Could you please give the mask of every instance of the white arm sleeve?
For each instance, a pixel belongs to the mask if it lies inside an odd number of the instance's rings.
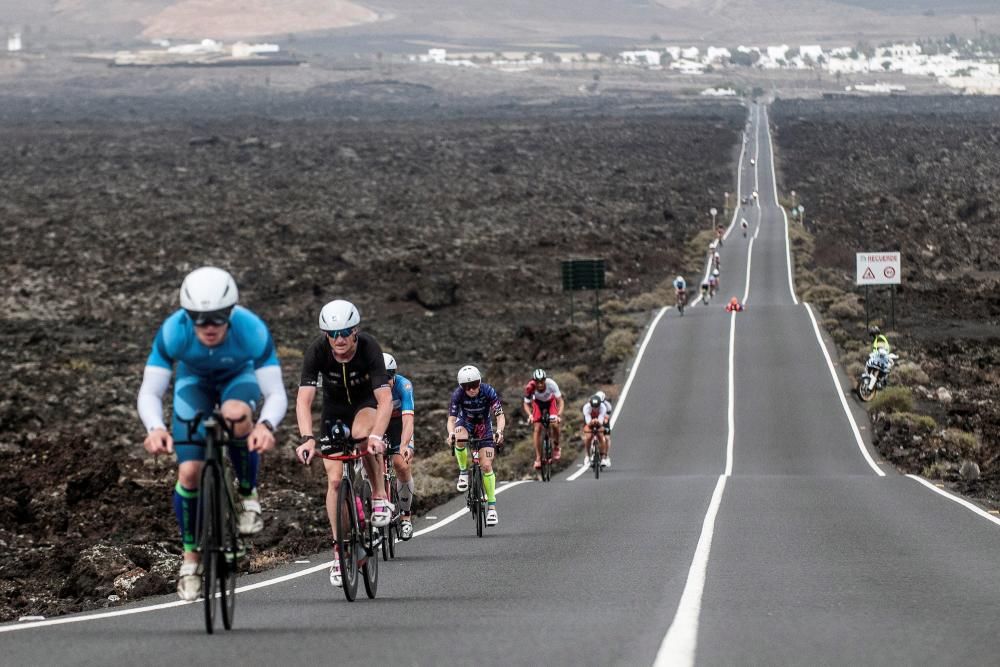
[[[147,432],[157,428],[166,428],[163,418],[163,407],[162,398],[169,385],[172,374],[172,370],[156,366],[146,366],[144,370],[143,381],[138,394],[137,403],[138,414],[145,427]]]
[[[260,421],[267,420],[275,427],[279,425],[285,415],[288,403],[280,366],[276,365],[269,365],[256,370],[255,375],[261,391],[264,397],[264,401],[260,414]]]

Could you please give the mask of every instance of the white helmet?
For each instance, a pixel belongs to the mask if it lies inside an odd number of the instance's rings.
[[[709,248],[714,251],[718,246],[717,242],[718,241],[714,240],[709,244]]]
[[[718,269],[714,269],[712,273],[712,275],[718,277],[720,274],[720,270]]]
[[[397,364],[395,358],[391,354],[387,353],[383,353],[384,365],[386,370],[394,374],[397,369]]]
[[[459,384],[463,384],[481,381],[481,373],[475,366],[469,365],[464,366],[458,371],[457,378]]]
[[[350,302],[343,300],[335,300],[328,303],[323,307],[319,316],[319,328],[323,331],[327,332],[343,330],[355,327],[360,323],[360,315],[356,307]]]
[[[193,271],[186,276],[180,288],[180,304],[182,308],[190,313],[213,313],[230,309],[238,302],[238,290],[234,279],[227,271],[214,267],[203,267]]]
[[[606,396],[605,392],[599,390],[596,394],[597,398],[598,396],[602,402],[606,400]]]
[[[684,277],[679,275],[678,275],[675,280],[677,282],[684,282]]]

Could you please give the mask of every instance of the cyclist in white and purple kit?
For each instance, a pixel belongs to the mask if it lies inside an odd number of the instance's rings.
[[[459,468],[458,491],[467,491],[469,483],[467,442],[470,438],[495,442],[498,447],[502,446],[505,419],[499,394],[490,384],[482,383],[480,370],[468,364],[460,369],[457,377],[459,385],[451,396],[447,429],[449,443],[455,447],[455,453]],[[495,475],[492,464],[495,453],[494,447],[488,444],[473,443],[480,453],[479,461],[483,474],[483,483],[487,496],[486,526],[496,526],[498,522],[495,494]],[[496,418],[496,434],[492,429],[492,417]]]

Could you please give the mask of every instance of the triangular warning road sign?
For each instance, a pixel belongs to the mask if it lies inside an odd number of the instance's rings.
[[[875,276],[871,268],[869,266],[865,271],[862,277],[863,279],[870,280],[874,280]]]

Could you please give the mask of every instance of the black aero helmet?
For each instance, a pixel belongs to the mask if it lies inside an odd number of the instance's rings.
[[[600,397],[595,394],[589,399],[589,403],[591,407],[595,408],[599,408],[602,402]]]

